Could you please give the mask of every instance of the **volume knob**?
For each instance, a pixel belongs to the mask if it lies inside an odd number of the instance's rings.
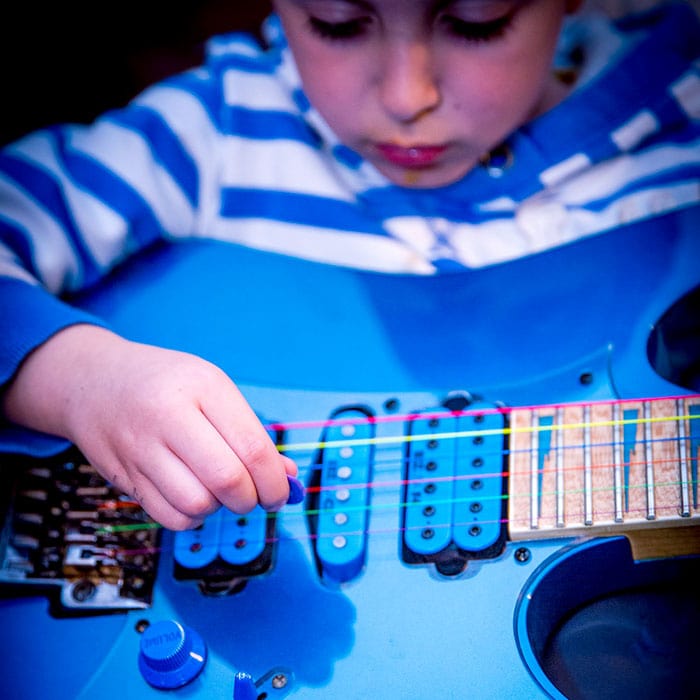
[[[142,675],[149,684],[160,689],[173,689],[183,686],[195,679],[203,669],[207,655],[206,646],[201,636],[194,630],[185,626],[174,620],[165,620],[151,624],[144,632],[141,638],[138,663]]]
[[[257,700],[258,696],[258,692],[255,684],[252,678],[248,673],[240,672],[235,675],[235,680],[233,696],[233,700]]]

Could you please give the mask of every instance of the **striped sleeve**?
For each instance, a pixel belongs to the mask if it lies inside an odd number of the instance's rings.
[[[10,380],[27,354],[68,324],[102,322],[62,302],[60,297],[80,290],[96,282],[122,260],[162,238],[187,235],[206,226],[203,220],[218,208],[218,191],[215,187],[217,134],[214,119],[217,113],[211,76],[202,69],[156,86],[123,109],[108,113],[90,126],[65,125],[36,132],[4,148],[0,156],[0,386]],[[186,131],[196,136],[183,138]]]
[[[214,181],[199,169],[215,171],[215,129],[205,108],[197,95],[174,86],[159,86],[142,102],[137,101],[125,109],[109,113],[90,126],[69,126],[37,132],[8,147],[0,157],[0,195],[2,199],[2,244],[12,252],[41,284],[54,293],[78,290],[94,282],[125,257],[166,236],[185,235],[200,226],[201,203],[213,197],[202,190]],[[182,120],[184,112],[200,142],[194,145],[182,142],[177,120]],[[168,106],[159,110],[153,106],[160,98]],[[14,276],[22,278],[25,271],[17,270]]]

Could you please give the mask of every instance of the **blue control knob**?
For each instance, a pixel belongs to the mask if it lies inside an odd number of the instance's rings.
[[[258,696],[258,692],[255,684],[251,676],[246,673],[240,672],[236,674],[233,695],[233,700],[257,700]]]
[[[160,689],[175,689],[192,681],[203,669],[207,655],[206,646],[201,636],[195,631],[174,620],[164,620],[152,624],[142,633],[138,663],[142,675],[149,684]]]

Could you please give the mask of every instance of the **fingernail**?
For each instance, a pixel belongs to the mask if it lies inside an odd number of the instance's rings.
[[[288,475],[287,477],[290,491],[288,501],[287,499],[287,504],[298,504],[304,500],[305,492],[304,486],[300,480],[292,476]]]

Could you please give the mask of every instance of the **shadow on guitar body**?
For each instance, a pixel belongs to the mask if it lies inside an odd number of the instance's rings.
[[[164,588],[179,618],[189,620],[207,631],[207,640],[211,650],[233,667],[239,669],[270,668],[276,659],[284,658],[287,665],[294,669],[295,683],[311,687],[325,686],[331,678],[334,664],[352,651],[354,641],[353,626],[356,616],[355,608],[344,593],[315,585],[314,573],[303,555],[303,544],[280,532],[280,539],[273,571],[236,595],[221,596],[215,601],[202,596],[194,586],[187,590],[180,584],[165,580]]]

